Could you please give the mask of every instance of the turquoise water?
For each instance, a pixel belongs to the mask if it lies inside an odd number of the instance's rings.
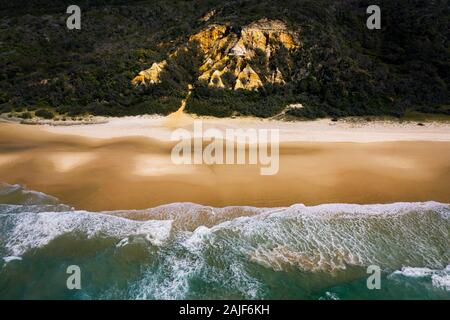
[[[0,299],[11,299],[450,299],[450,205],[435,202],[376,205],[329,204],[311,207],[296,205],[286,208],[267,208],[239,207],[215,208],[188,203],[178,203],[140,211],[89,212],[74,210],[48,195],[24,189],[20,185],[0,185]],[[381,290],[369,290],[366,286],[368,265],[378,265],[381,269]],[[71,265],[78,265],[81,271],[81,290],[68,290],[66,268]]]

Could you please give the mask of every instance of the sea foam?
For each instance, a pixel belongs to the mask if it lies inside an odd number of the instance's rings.
[[[44,246],[61,235],[72,233],[76,233],[88,238],[96,236],[122,238],[131,235],[144,235],[148,241],[154,245],[160,245],[163,241],[169,237],[171,228],[172,221],[134,221],[109,215],[97,213],[91,213],[83,211],[71,211],[69,212],[47,212],[35,213],[31,212],[8,214],[1,215],[0,222],[0,227],[4,235],[2,238],[3,245],[11,255],[20,256],[30,249]]]
[[[376,264],[383,270],[397,270],[390,275],[389,279],[422,278],[439,292],[448,290],[450,270],[448,263],[450,259],[450,205],[434,202],[403,203],[364,205],[348,204],[329,204],[314,206],[299,204],[284,208],[227,207],[217,208],[189,203],[177,203],[144,210],[115,211],[99,213],[75,210],[50,198],[49,204],[45,195],[29,198],[20,196],[24,190],[16,186],[9,191],[19,193],[18,203],[0,205],[0,254],[5,262],[13,256],[29,259],[26,253],[33,249],[43,248],[53,243],[64,245],[76,238],[89,239],[93,245],[97,240],[110,239],[96,251],[111,247],[108,253],[97,255],[120,264],[120,271],[127,265],[127,259],[134,259],[139,267],[139,276],[130,283],[122,298],[153,298],[168,299],[203,298],[202,292],[213,287],[217,296],[235,298],[264,298],[268,289],[279,284],[272,282],[273,277],[294,276],[285,282],[303,283],[304,278],[295,278],[302,274],[331,275],[330,285],[347,278],[343,275],[352,268],[365,271],[366,266]],[[115,288],[93,295],[97,297],[117,297]],[[65,241],[57,242],[65,235],[70,235]],[[321,296],[330,300],[333,296]],[[31,257],[40,256],[38,252]]]

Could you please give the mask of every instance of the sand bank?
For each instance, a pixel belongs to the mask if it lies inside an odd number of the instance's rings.
[[[163,132],[170,134],[170,129],[155,125],[146,126],[161,118],[129,119],[112,119],[109,124],[69,127],[30,126],[16,124],[0,124],[0,181],[13,184],[18,183],[57,197],[62,201],[77,208],[90,210],[141,209],[174,202],[192,202],[219,207],[234,205],[247,205],[263,207],[287,206],[296,203],[314,204],[331,203],[385,203],[403,201],[424,201],[433,200],[448,203],[450,199],[450,147],[448,124],[426,127],[397,126],[379,131],[376,124],[344,130],[338,124],[321,133],[320,128],[330,126],[324,121],[309,123],[279,124],[287,133],[280,147],[280,169],[277,175],[261,177],[258,165],[176,165],[171,162],[170,153],[174,143],[164,138]],[[248,120],[229,121],[237,126],[245,127]],[[299,127],[294,140],[288,130],[293,130]],[[251,125],[267,122],[250,120]]]
[[[280,141],[289,142],[375,142],[398,141],[450,141],[450,123],[425,122],[422,126],[418,126],[417,122],[371,121],[372,122],[343,120],[334,122],[329,119],[324,119],[313,121],[288,122],[253,118],[227,118],[223,119],[213,118],[197,118],[184,114],[173,114],[172,117],[150,116],[143,116],[116,118],[109,118],[107,122],[102,118],[102,123],[76,126],[57,126],[45,125],[41,126],[45,131],[62,134],[77,135],[92,138],[107,139],[134,136],[142,136],[164,141],[169,141],[174,128],[182,127],[192,129],[194,121],[202,121],[204,128],[217,128],[223,130],[227,128],[258,129],[280,129]]]

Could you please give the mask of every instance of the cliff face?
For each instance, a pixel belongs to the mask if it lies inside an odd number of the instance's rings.
[[[283,59],[275,59],[281,50],[290,52],[300,47],[299,36],[294,32],[290,31],[282,21],[262,19],[242,28],[228,25],[212,24],[201,31],[189,37],[188,44],[198,46],[204,57],[203,62],[198,71],[200,75],[198,80],[205,82],[209,87],[251,90],[257,90],[267,84],[285,84],[287,75],[283,74],[279,65],[280,61],[288,69],[292,62],[288,55],[283,55]],[[132,81],[133,84],[154,84],[160,82],[159,74],[167,63],[154,63],[151,68],[140,72]]]
[[[142,71],[132,80],[132,84],[134,85],[143,84],[145,85],[150,84],[157,84],[161,82],[161,77],[160,77],[162,72],[167,65],[167,61],[165,59],[164,61],[157,63],[156,62],[152,64],[152,66],[148,69]]]
[[[173,1],[85,0],[83,7],[83,32],[72,32],[65,27],[65,20],[60,18],[70,2],[66,0],[56,1],[30,0],[26,1],[9,1],[7,6],[0,7],[0,113],[12,112],[25,118],[29,116],[28,111],[54,109],[59,115],[72,116],[88,114],[118,116],[159,113],[169,114],[177,110],[187,93],[186,88],[190,83],[195,87],[186,105],[185,112],[218,117],[240,116],[272,117],[287,109],[286,116],[303,118],[384,115],[402,116],[406,113],[450,114],[450,2],[445,0],[431,1],[415,1],[407,0],[383,1],[382,30],[369,30],[366,26],[368,2],[359,0],[332,1],[328,0],[205,0]],[[292,104],[301,104],[303,108],[285,108]]]

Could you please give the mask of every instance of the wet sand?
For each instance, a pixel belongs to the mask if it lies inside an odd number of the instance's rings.
[[[245,205],[261,207],[275,207],[301,203],[309,205],[328,203],[379,203],[423,201],[433,200],[446,203],[450,203],[450,155],[449,126],[431,130],[434,136],[426,137],[420,135],[422,128],[411,128],[399,133],[408,138],[399,140],[418,140],[422,138],[428,141],[392,141],[396,138],[383,140],[379,138],[362,143],[344,139],[340,142],[320,141],[308,141],[304,138],[282,140],[280,147],[280,169],[277,175],[261,177],[259,165],[176,165],[171,162],[170,153],[175,143],[156,135],[116,134],[95,136],[96,131],[90,126],[56,128],[0,123],[0,182],[24,185],[30,189],[39,191],[58,197],[61,201],[78,209],[94,210],[141,209],[174,202],[191,202],[219,207],[234,205]],[[106,129],[109,124],[101,124],[101,128]],[[92,136],[82,132],[94,132]],[[419,133],[414,136],[414,129]]]

